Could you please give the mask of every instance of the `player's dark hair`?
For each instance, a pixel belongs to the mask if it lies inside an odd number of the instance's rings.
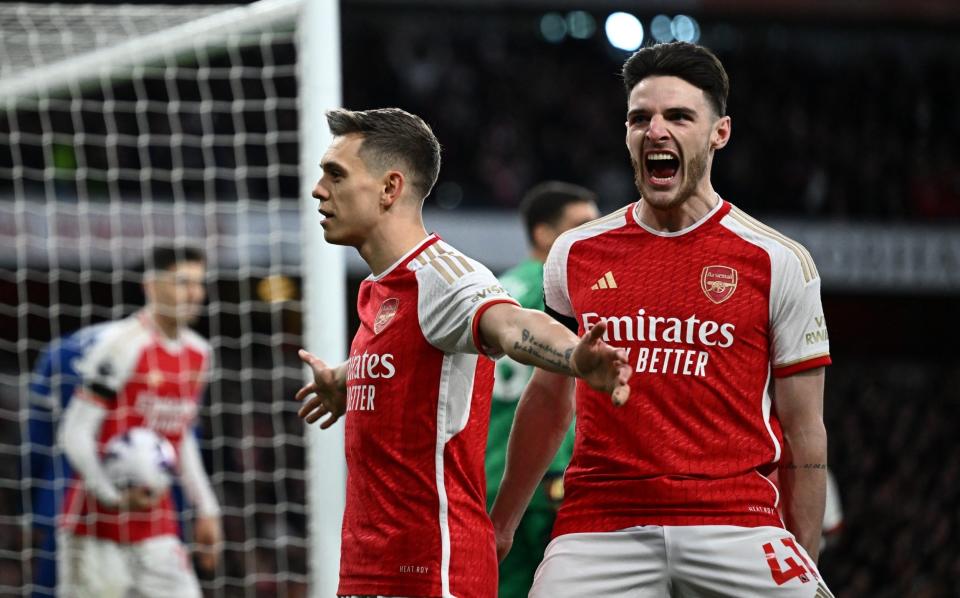
[[[327,112],[326,117],[330,131],[335,137],[354,133],[361,134],[363,138],[359,153],[366,163],[383,169],[396,168],[401,165],[409,169],[410,181],[422,199],[429,194],[438,177],[441,161],[441,147],[430,126],[419,117],[398,108],[385,108],[362,111],[352,111],[344,109],[335,109]]]
[[[168,245],[164,244],[155,246],[146,257],[143,269],[145,272],[169,270],[179,264],[186,262],[199,262],[203,263],[206,261],[204,251],[198,247],[191,245]]]
[[[522,198],[519,209],[523,219],[529,241],[533,243],[533,233],[536,226],[543,223],[553,226],[557,225],[561,219],[566,206],[573,203],[588,202],[597,203],[597,195],[592,191],[583,187],[569,183],[557,181],[546,181],[531,188]]]
[[[653,76],[675,76],[702,90],[718,116],[725,116],[729,87],[728,76],[720,60],[708,49],[702,46],[685,42],[671,42],[646,47],[634,53],[623,65],[622,74],[627,94],[643,79]]]

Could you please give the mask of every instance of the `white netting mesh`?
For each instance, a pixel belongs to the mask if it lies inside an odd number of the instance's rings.
[[[0,78],[6,78],[19,72],[52,63],[98,49],[112,46],[147,34],[165,30],[231,8],[224,5],[167,6],[161,5],[142,6],[130,5],[113,6],[108,8],[98,5],[22,4],[0,4],[0,52],[4,58],[0,66]]]
[[[151,60],[63,81],[33,84],[34,92],[0,99],[0,459],[0,595],[23,595],[44,590],[35,581],[50,554],[42,542],[52,523],[50,514],[33,503],[38,493],[58,494],[64,485],[56,459],[51,478],[36,465],[53,452],[36,431],[55,424],[61,410],[58,399],[31,407],[30,374],[47,343],[93,323],[116,319],[132,313],[143,302],[135,268],[153,242],[185,240],[204,247],[209,258],[209,308],[196,328],[212,342],[216,367],[201,418],[203,457],[224,512],[226,551],[215,575],[201,578],[207,596],[296,596],[305,594],[307,565],[303,430],[291,399],[303,375],[295,353],[301,342],[299,290],[297,57],[293,19],[268,22],[265,30],[233,28],[234,33],[192,40],[189,47],[152,48]],[[5,80],[93,50],[98,51],[223,11],[225,7],[0,5],[0,88]]]

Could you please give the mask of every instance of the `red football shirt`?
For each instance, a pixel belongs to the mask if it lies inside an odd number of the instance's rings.
[[[554,245],[544,270],[546,304],[552,311],[576,319],[582,333],[601,321],[608,323],[607,343],[627,349],[634,372],[629,403],[617,409],[607,396],[577,382],[576,448],[565,478],[566,495],[553,534],[608,531],[640,525],[783,525],[778,514],[778,490],[768,478],[781,456],[782,435],[770,395],[771,376],[784,376],[830,363],[827,335],[819,294],[819,276],[805,248],[750,217],[727,202],[721,201],[707,216],[685,230],[668,233],[653,231],[637,221],[636,204],[564,234]]]
[[[83,379],[83,389],[75,400],[94,400],[108,409],[98,437],[98,449],[101,454],[108,440],[135,427],[148,427],[168,439],[178,453],[182,436],[189,433],[196,418],[199,398],[204,385],[210,350],[207,342],[190,329],[184,329],[177,340],[169,340],[158,330],[146,312],[141,311],[132,316],[107,325],[79,362],[77,368]],[[169,491],[155,508],[147,512],[129,512],[102,505],[82,488],[82,480],[69,487],[65,500],[62,525],[73,534],[94,536],[122,543],[133,543],[161,535],[176,535],[179,529]]]
[[[356,595],[489,597],[496,594],[497,566],[493,529],[485,508],[484,454],[486,445],[494,365],[478,345],[476,327],[485,308],[511,299],[487,268],[455,250],[433,235],[384,272],[363,282],[357,299],[361,325],[351,345],[348,364],[345,442],[348,476],[343,528],[339,595]]]

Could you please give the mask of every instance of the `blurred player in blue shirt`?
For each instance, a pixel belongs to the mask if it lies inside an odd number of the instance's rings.
[[[49,344],[39,355],[31,377],[27,444],[30,457],[24,466],[28,468],[21,477],[29,482],[32,510],[31,520],[36,536],[40,541],[40,552],[35,562],[34,596],[53,596],[56,583],[56,561],[55,557],[56,521],[68,483],[72,478],[72,470],[61,452],[55,447],[56,425],[60,415],[69,402],[80,379],[74,365],[96,338],[103,325],[98,324],[83,328]]]

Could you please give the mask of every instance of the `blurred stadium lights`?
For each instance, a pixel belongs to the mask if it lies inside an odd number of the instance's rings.
[[[698,43],[700,36],[700,30],[699,25],[696,20],[689,16],[685,15],[676,15],[670,24],[670,28],[673,38],[679,41]]]
[[[674,40],[674,36],[672,30],[672,20],[666,15],[661,14],[654,17],[650,26],[650,33],[654,40],[659,43],[666,43]]]
[[[257,294],[261,301],[268,303],[273,303],[291,301],[298,299],[297,285],[290,277],[283,275],[271,275],[261,280],[257,285]]]
[[[642,45],[644,34],[642,23],[634,16],[628,13],[622,12],[615,12],[608,16],[605,23],[605,30],[609,43],[616,48],[627,51],[633,51],[637,49]]]
[[[567,34],[567,22],[561,14],[555,12],[551,12],[543,15],[540,20],[540,33],[547,42],[554,43],[559,43],[563,41]]]
[[[593,16],[584,11],[578,10],[567,13],[566,17],[556,12],[550,12],[543,15],[540,20],[540,33],[547,42],[554,43],[561,43],[568,36],[574,39],[588,39],[593,36],[596,31],[596,22]]]
[[[560,44],[568,37],[575,39],[589,39],[596,31],[596,21],[590,13],[580,10],[568,12],[566,17],[557,12],[548,12],[541,17],[539,26],[541,35],[548,43]],[[605,30],[608,41],[615,48],[626,51],[634,51],[644,43],[644,28],[640,20],[633,15],[625,12],[613,12],[605,20]],[[655,42],[660,43],[676,40],[697,43],[700,38],[700,26],[693,17],[681,14],[672,17],[661,14],[653,18],[650,25],[650,34]]]
[[[568,14],[566,19],[570,36],[576,39],[587,39],[593,36],[596,30],[596,21],[592,15],[584,11],[573,11]]]
[[[651,21],[649,29],[650,35],[656,43],[665,43],[675,40],[696,43],[700,40],[700,28],[698,23],[693,17],[686,15],[677,15],[672,18],[663,14],[655,16]]]

